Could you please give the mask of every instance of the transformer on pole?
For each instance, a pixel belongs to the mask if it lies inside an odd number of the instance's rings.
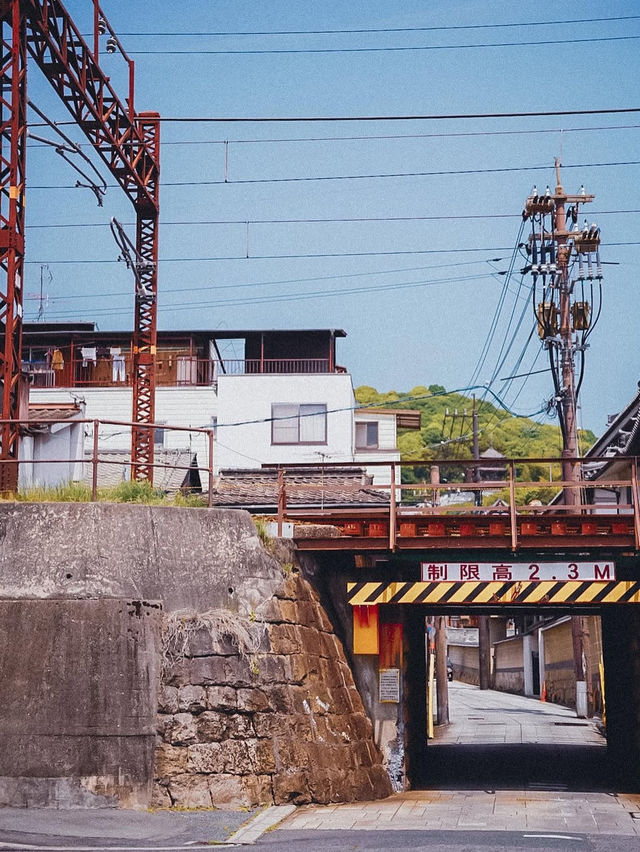
[[[561,182],[560,161],[555,159],[556,185],[553,193],[548,185],[542,194],[535,188],[524,204],[523,219],[531,221],[532,231],[526,247],[529,262],[523,271],[533,275],[533,307],[539,335],[548,353],[554,384],[553,403],[557,411],[563,440],[563,481],[576,483],[579,479],[578,457],[577,400],[584,372],[584,361],[588,338],[600,314],[602,272],[599,253],[600,229],[594,224],[579,225],[580,205],[592,202],[595,196],[586,194],[583,186],[578,194],[567,195]],[[570,486],[564,489],[564,505],[575,505],[580,502],[578,489]]]

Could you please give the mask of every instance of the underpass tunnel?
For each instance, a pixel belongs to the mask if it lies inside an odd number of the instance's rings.
[[[583,790],[636,791],[640,788],[640,610],[631,606],[603,607],[599,610],[554,612],[552,624],[565,628],[564,644],[565,654],[573,615],[594,632],[601,622],[602,643],[593,635],[594,657],[602,651],[602,670],[593,673],[589,718],[578,718],[570,694],[563,705],[549,700],[559,696],[546,694],[545,680],[540,691],[528,687],[529,697],[523,695],[525,660],[534,658],[533,633],[497,640],[492,646],[494,657],[490,690],[479,690],[477,684],[455,679],[447,685],[450,725],[434,728],[434,739],[428,739],[427,681],[429,642],[424,633],[438,611],[415,605],[404,616],[396,606],[380,617],[398,619],[403,625],[403,676],[402,715],[404,724],[406,783],[411,788],[526,788]],[[539,674],[553,684],[553,673],[564,673],[573,660],[557,659],[553,663],[547,660]],[[496,665],[495,652],[510,646],[521,649],[520,665],[509,666],[509,655],[501,654],[504,663]],[[544,633],[548,608],[527,615],[538,626],[538,633]],[[506,675],[520,678],[519,695],[504,690]],[[518,612],[506,611],[490,620],[501,622],[522,617]],[[467,616],[472,624],[478,613],[466,609],[456,615]],[[538,674],[530,663],[529,675]]]
[[[359,588],[368,583],[403,581],[404,601],[411,597],[410,585],[421,576],[418,560],[398,557],[352,559],[334,554],[316,576],[317,581],[324,575],[325,592],[330,596],[357,684],[396,789],[444,789],[455,786],[471,789],[524,788],[626,791],[640,791],[640,607],[636,604],[582,604],[516,606],[467,604],[439,606],[417,602],[354,606],[352,597],[345,597],[345,583],[354,580]],[[493,705],[484,711],[471,706],[484,692],[462,678],[454,658],[450,700],[451,729],[463,717],[468,730],[475,727],[473,739],[458,744],[440,736],[437,724],[433,740],[428,738],[427,688],[429,657],[428,625],[439,616],[458,617],[460,625],[486,615],[491,626],[492,679],[490,687]],[[571,674],[575,649],[571,647],[571,617],[576,616],[596,647],[589,664],[588,713],[599,718],[606,707],[602,736],[595,733],[594,718],[579,718],[575,710],[576,693],[558,685]],[[482,740],[481,732],[495,728],[500,701],[520,691],[530,720],[549,726],[545,741],[523,735],[522,742]],[[640,575],[634,556],[616,560],[617,578],[629,581]],[[519,666],[510,662],[516,636],[522,657]],[[509,669],[518,669],[519,684],[509,680]],[[496,682],[496,658],[502,679]],[[506,709],[503,722],[513,711]]]

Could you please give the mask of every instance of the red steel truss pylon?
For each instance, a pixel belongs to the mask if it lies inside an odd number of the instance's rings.
[[[27,55],[24,11],[20,3],[4,1],[0,3],[1,41],[0,102],[0,329],[5,336],[0,348],[2,392],[2,420],[14,420],[20,416],[21,388],[22,295],[24,257],[26,116],[26,63]],[[0,431],[1,447],[0,491],[14,491],[17,486],[19,433],[16,424],[3,423]]]
[[[129,102],[126,109],[100,67],[96,39],[91,50],[60,0],[0,0],[0,26],[2,30],[2,61],[0,85],[0,332],[5,334],[1,345],[2,421],[15,420],[20,416],[22,287],[23,274],[26,111],[26,55],[28,51],[133,204],[137,217],[137,244],[142,285],[137,291],[133,345],[134,383],[133,421],[140,424],[132,430],[132,466],[134,478],[153,480],[153,458],[154,378],[156,335],[159,185],[159,116],[155,113],[135,114],[133,102],[133,64],[118,44],[130,70]],[[0,491],[16,490],[19,431],[16,424],[4,424],[0,433]],[[95,26],[104,18],[98,0],[94,0]]]
[[[138,269],[133,348],[133,422],[137,424],[154,423],[157,291],[158,231],[158,186],[157,178],[149,188],[154,194],[155,205],[146,205],[144,201],[136,203],[137,219],[136,242],[137,256],[140,260]],[[137,425],[132,428],[132,474],[134,479],[146,479],[153,482],[153,466],[154,437],[152,428]],[[154,113],[143,113],[138,118],[137,124],[147,150],[155,162],[159,159],[160,131],[159,116]]]

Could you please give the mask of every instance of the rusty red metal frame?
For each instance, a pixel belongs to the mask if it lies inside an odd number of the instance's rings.
[[[318,536],[301,538],[296,544],[301,550],[349,550],[353,551],[508,549],[515,553],[521,549],[595,548],[640,550],[640,503],[636,457],[624,457],[630,467],[629,479],[527,482],[517,480],[517,466],[537,462],[558,465],[567,459],[502,459],[493,464],[506,469],[508,475],[505,481],[488,481],[478,484],[463,482],[438,483],[438,492],[462,488],[466,490],[509,490],[508,506],[502,510],[473,507],[414,506],[402,504],[402,491],[418,490],[428,492],[433,482],[405,484],[396,483],[396,470],[405,467],[427,467],[438,462],[367,462],[366,467],[385,467],[391,470],[391,484],[365,486],[389,495],[388,506],[376,504],[351,508],[299,508],[287,503],[287,472],[298,473],[310,468],[317,470],[318,465],[291,464],[278,470],[279,479],[278,528],[282,529],[285,520],[337,527],[341,533],[340,537]],[[516,491],[540,486],[576,490],[577,498],[574,504],[541,506],[517,506]],[[631,487],[631,504],[618,504],[614,512],[609,504],[581,503],[581,492],[586,489]],[[446,465],[464,470],[475,465],[472,461],[442,461]],[[322,489],[325,499],[330,497],[332,485],[323,481]],[[328,472],[339,463],[326,463],[321,466]],[[363,485],[346,487],[354,491],[354,499]],[[346,486],[342,483],[337,489],[344,493]],[[580,460],[570,459],[572,463],[579,464]]]
[[[0,319],[4,332],[4,339],[0,352],[0,380],[2,384],[2,418],[12,419],[20,416],[21,388],[21,361],[25,204],[26,138],[26,108],[27,104],[26,75],[27,46],[23,4],[5,1],[0,3],[1,47],[0,90]],[[0,431],[1,441],[1,458],[18,462],[19,430],[10,423],[4,423]],[[13,490],[17,484],[17,464],[0,465],[0,491]]]
[[[137,217],[137,244],[145,293],[136,298],[134,372],[134,419],[138,422],[132,433],[132,464],[134,478],[152,478],[153,466],[154,364],[156,344],[156,317],[159,191],[159,116],[155,113],[136,114],[133,102],[133,64],[119,44],[122,55],[129,65],[129,100],[125,108],[98,63],[97,38],[91,50],[60,0],[0,0],[1,55],[0,89],[0,321],[4,327],[4,343],[1,349],[2,419],[0,458],[0,491],[16,489],[19,431],[14,422],[18,417],[21,392],[21,345],[24,221],[25,159],[27,85],[26,81],[27,49],[75,120],[133,204]],[[95,3],[95,25],[103,13]]]

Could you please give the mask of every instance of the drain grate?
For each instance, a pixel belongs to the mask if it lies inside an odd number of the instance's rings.
[[[569,721],[565,722],[554,722],[553,724],[556,726],[561,726],[582,727],[588,727],[590,723],[586,722],[578,722]]]

